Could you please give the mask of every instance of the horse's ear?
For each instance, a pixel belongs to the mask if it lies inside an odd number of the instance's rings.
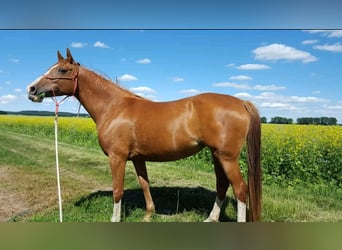
[[[64,60],[64,59],[60,52],[58,50],[57,53],[58,61]]]
[[[75,61],[74,60],[68,47],[67,50],[67,58],[69,61],[69,63],[74,64]]]

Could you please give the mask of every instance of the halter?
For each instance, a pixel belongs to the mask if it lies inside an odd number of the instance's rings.
[[[44,78],[50,80],[59,80],[61,79],[72,80],[74,83],[73,91],[71,96],[74,96],[76,92],[78,84],[78,79],[79,67],[77,67],[77,69],[73,75],[69,77],[51,77],[47,75],[44,75]],[[67,96],[62,99],[63,100],[58,101],[56,97],[54,89],[52,89],[53,97],[51,97],[55,103],[56,108],[55,110],[55,114],[57,117],[59,109],[59,105],[69,97],[70,97],[70,95]]]

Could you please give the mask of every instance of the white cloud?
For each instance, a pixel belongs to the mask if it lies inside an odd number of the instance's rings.
[[[307,32],[311,34],[321,34],[323,36],[331,38],[337,38],[342,37],[342,30],[307,30],[304,32]]]
[[[128,74],[125,74],[123,75],[118,78],[120,82],[121,81],[134,81],[138,80],[138,78],[132,75]]]
[[[111,48],[109,46],[104,43],[100,41],[96,41],[93,46],[95,47],[102,48]]]
[[[259,101],[260,100],[266,102],[279,102],[285,100],[286,97],[279,95],[278,95],[273,92],[263,92],[256,96],[253,96],[253,98]]]
[[[172,78],[172,81],[175,82],[183,82],[184,80],[184,78],[180,77],[176,77]]]
[[[219,83],[214,83],[213,86],[216,87],[231,87],[237,89],[250,89],[251,87],[247,84],[242,84],[231,82],[217,82]]]
[[[283,90],[287,88],[284,86],[280,86],[272,84],[273,85],[259,85],[251,86],[247,84],[242,83],[226,82],[220,82],[212,84],[215,87],[231,87],[237,89],[247,90],[252,89],[260,91],[270,91]]]
[[[306,45],[318,43],[318,40],[305,40],[301,42],[303,43],[301,44]]]
[[[252,77],[244,75],[239,75],[235,76],[232,76],[228,79],[233,80],[251,80],[252,78]]]
[[[309,96],[305,97],[295,96],[291,96],[290,99],[290,101],[294,102],[303,103],[324,103],[329,102],[329,100],[321,98],[313,97]]]
[[[342,52],[342,44],[340,43],[336,43],[332,45],[324,44],[326,45],[317,45],[313,47],[315,49],[327,51],[332,52]]]
[[[138,87],[134,87],[130,88],[130,90],[136,93],[144,92],[153,93],[156,91],[151,88],[146,86],[140,86]]]
[[[9,95],[11,94],[7,95],[0,96],[0,104],[7,104],[12,102],[16,100],[17,98],[17,96],[13,95]]]
[[[317,61],[318,59],[314,56],[307,52],[282,44],[275,43],[273,44],[259,47],[252,51],[255,55],[255,59],[258,60],[270,60],[274,61],[281,60],[286,60],[291,61],[298,60],[304,62],[302,63],[307,63]]]
[[[316,94],[316,95],[320,94],[320,90],[316,90],[312,92],[312,94]]]
[[[136,63],[141,64],[150,64],[152,61],[150,59],[144,58],[146,59],[141,59],[136,61]]]
[[[72,42],[71,45],[71,47],[76,48],[83,48],[87,46],[88,44],[87,43],[77,42]]]
[[[181,90],[180,93],[187,94],[192,94],[190,95],[195,94],[201,93],[200,92],[200,90],[194,89],[183,89],[185,90]]]
[[[14,92],[22,92],[22,89],[18,88],[14,89]]]
[[[242,92],[234,95],[236,97],[249,100],[256,104],[259,109],[261,117],[262,116],[272,117],[277,116],[282,116],[291,118],[295,119],[299,117],[304,117],[309,116],[313,117],[322,116],[336,117],[340,124],[342,121],[341,110],[342,112],[342,101],[338,102],[334,102],[328,99],[319,98],[311,96],[294,96],[280,95],[276,93],[272,92],[263,92],[258,95],[252,95],[248,93]]]
[[[143,97],[147,99],[153,100],[154,101],[158,101],[157,97],[154,95],[148,94],[141,92],[133,92],[137,95]]]
[[[306,32],[312,34],[326,33],[328,31],[324,30],[303,30]]]
[[[327,99],[319,98],[311,96],[287,96],[279,95],[273,92],[263,92],[259,94],[261,95],[255,96],[254,97],[255,99],[264,101],[265,102],[272,102],[291,103],[327,103],[330,101]]]
[[[244,64],[239,66],[238,66],[235,68],[242,70],[259,70],[270,69],[270,67],[266,65],[262,64]]]
[[[273,92],[263,92],[259,95],[262,97],[268,97],[266,98],[270,97],[274,97],[277,96],[277,97],[280,95],[277,95]]]
[[[332,30],[328,32],[327,31],[327,36],[330,37],[338,37],[336,38],[342,37],[342,30]]]
[[[234,67],[236,65],[233,63],[229,63],[231,64],[226,64],[225,67]]]
[[[21,61],[19,59],[15,58],[10,58],[9,61],[13,63],[18,63]]]
[[[233,96],[244,99],[248,99],[248,98],[252,97],[249,93],[243,92],[241,92],[236,94]]]
[[[284,86],[278,86],[273,84],[271,85],[255,85],[253,88],[253,89],[263,91],[270,91],[283,90],[287,88]]]
[[[333,110],[341,110],[342,112],[342,105],[337,105],[339,104],[335,105],[331,105],[325,107],[328,109]]]
[[[283,110],[295,110],[296,108],[296,107],[289,105],[291,104],[283,103],[279,103],[275,102],[273,103],[269,102],[265,102],[261,104],[260,107],[267,108],[271,108]]]

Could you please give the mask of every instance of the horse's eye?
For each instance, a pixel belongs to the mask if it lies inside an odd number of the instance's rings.
[[[64,74],[68,72],[70,70],[63,68],[59,68],[58,71],[59,73],[63,73]]]

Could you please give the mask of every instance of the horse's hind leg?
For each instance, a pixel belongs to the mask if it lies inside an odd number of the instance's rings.
[[[246,220],[246,210],[247,190],[247,186],[242,177],[242,176],[238,162],[238,159],[227,159],[225,156],[221,157],[221,161],[224,170],[228,179],[232,185],[234,193],[236,197],[237,201],[237,221],[240,222],[245,222]]]
[[[219,221],[219,218],[221,210],[227,190],[229,186],[229,182],[227,177],[220,162],[214,154],[213,155],[213,160],[216,177],[216,185],[217,195],[215,201],[215,202],[211,211],[208,218],[204,221],[207,222],[215,222]]]
[[[233,190],[237,200],[237,213],[238,213],[237,217],[237,221],[240,222],[245,222],[246,220],[246,210],[247,190],[247,186],[242,177],[242,176],[238,162],[238,157],[227,156],[227,155],[223,153],[216,152],[214,153],[221,165],[226,176],[226,177],[231,184],[233,188]]]
[[[146,213],[144,217],[144,221],[150,221],[151,216],[154,212],[155,211],[155,207],[153,201],[150,191],[149,184],[148,176],[145,161],[133,161],[134,166],[138,177],[139,183],[143,192],[146,204]]]

